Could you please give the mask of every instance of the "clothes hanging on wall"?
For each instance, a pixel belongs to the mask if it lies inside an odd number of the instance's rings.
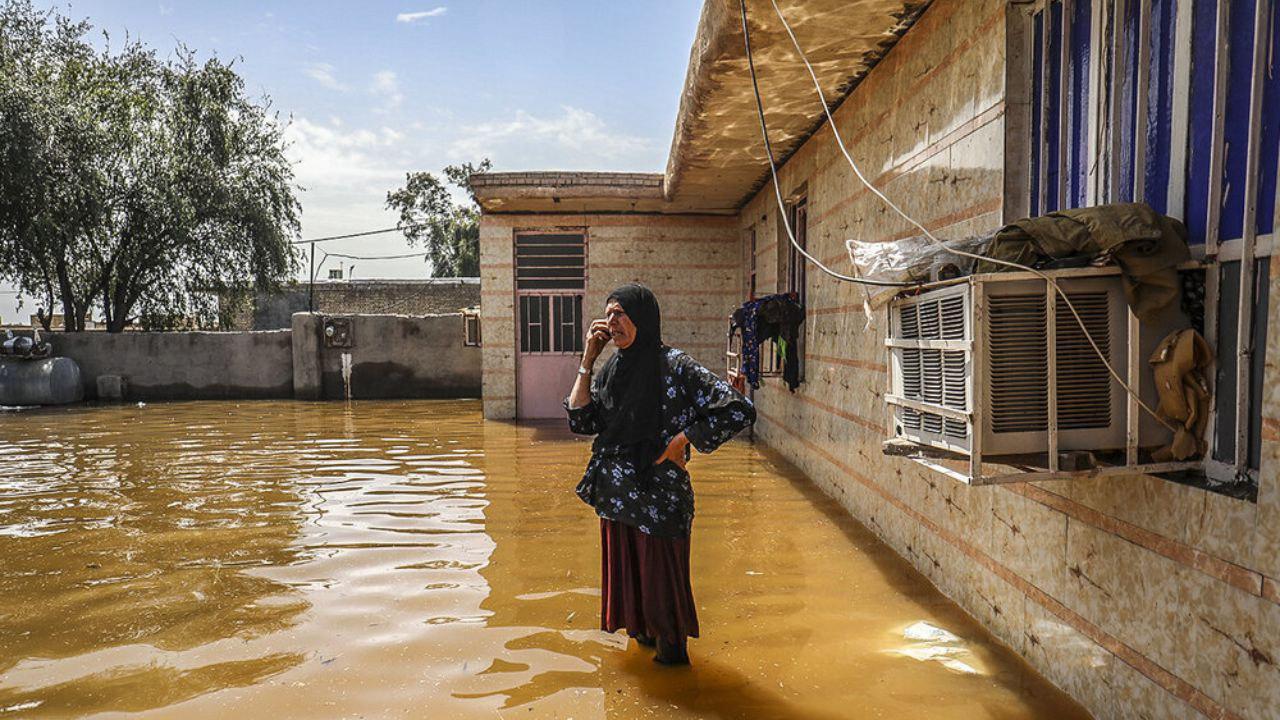
[[[783,379],[792,393],[799,386],[799,333],[804,321],[804,308],[797,300],[793,293],[779,293],[746,302],[732,315],[732,327],[740,329],[742,334],[742,373],[752,388],[759,388],[760,363],[759,350],[761,343],[766,340],[776,340],[783,357]]]

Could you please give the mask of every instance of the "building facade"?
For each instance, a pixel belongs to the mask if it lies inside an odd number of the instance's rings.
[[[597,312],[611,286],[632,278],[653,285],[671,322],[666,338],[715,370],[723,369],[727,314],[750,295],[795,290],[806,299],[802,385],[793,393],[772,376],[756,392],[756,438],[784,455],[966,610],[1099,717],[1273,718],[1280,714],[1280,327],[1280,267],[1271,262],[1280,148],[1277,5],[1274,0],[936,0],[929,2],[779,2],[835,108],[834,122],[850,153],[873,183],[938,236],[956,238],[989,232],[1014,219],[1064,208],[1138,200],[1187,223],[1194,258],[1205,261],[1206,337],[1219,355],[1206,479],[1195,483],[1142,475],[1062,479],[973,487],[881,451],[888,417],[884,309],[867,321],[860,288],[799,267],[781,221],[784,212],[813,256],[848,273],[846,240],[892,241],[919,234],[858,181],[837,145],[804,67],[769,2],[747,2],[761,92],[776,152],[783,209],[770,183],[745,62],[737,1],[707,0],[697,35],[667,172],[650,176],[550,173],[488,174],[472,180],[482,206],[482,297],[485,413],[490,417],[538,416],[522,410],[543,344],[524,341],[542,326],[530,313],[538,279],[582,295],[586,315]],[[585,251],[567,266],[533,262],[538,233],[583,237]],[[569,384],[555,370],[541,375],[561,397]]]

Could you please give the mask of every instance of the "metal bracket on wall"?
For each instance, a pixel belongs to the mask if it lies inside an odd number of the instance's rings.
[[[325,318],[322,327],[322,332],[324,339],[324,347],[329,348],[348,348],[353,347],[352,318],[333,317]]]

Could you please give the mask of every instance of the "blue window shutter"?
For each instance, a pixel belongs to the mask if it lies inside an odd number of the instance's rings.
[[[1088,162],[1089,82],[1092,19],[1092,0],[1075,0],[1071,22],[1071,44],[1068,98],[1070,117],[1070,129],[1068,165],[1068,206],[1081,207],[1088,203]]]
[[[1224,156],[1221,218],[1219,240],[1223,242],[1243,237],[1245,175],[1247,166],[1249,131],[1249,109],[1251,86],[1255,0],[1231,0],[1229,4],[1228,27],[1228,49],[1229,67],[1224,132]]]
[[[1152,0],[1150,24],[1151,36],[1150,67],[1147,102],[1146,153],[1143,171],[1144,175],[1145,201],[1160,213],[1168,213],[1168,193],[1172,128],[1174,71],[1173,67],[1176,7],[1176,0]]]
[[[1189,155],[1185,219],[1189,234],[1189,242],[1193,245],[1206,243],[1209,182],[1211,173],[1210,158],[1213,135],[1213,99],[1215,76],[1216,28],[1216,0],[1193,0],[1193,11],[1191,68],[1188,127],[1188,149]]]
[[[1060,121],[1062,114],[1060,103],[1061,96],[1062,66],[1061,62],[1063,21],[1061,0],[1056,0],[1049,5],[1049,20],[1046,64],[1048,69],[1047,80],[1046,116],[1048,121],[1045,130],[1045,141],[1046,151],[1044,160],[1046,164],[1045,213],[1059,210],[1060,167]]]
[[[1041,214],[1040,201],[1040,176],[1042,143],[1041,130],[1043,114],[1043,46],[1042,42],[1044,29],[1043,12],[1038,12],[1033,15],[1033,28],[1032,39],[1033,49],[1032,76],[1031,129],[1030,206],[1030,215],[1034,217]]]
[[[1278,163],[1280,163],[1280,67],[1276,67],[1280,60],[1280,10],[1280,4],[1275,0],[1266,0],[1269,4],[1269,49],[1265,55],[1269,60],[1263,79],[1263,98],[1259,171],[1257,229],[1258,234],[1267,234],[1273,232],[1277,184]]]
[[[1135,155],[1138,109],[1137,95],[1138,77],[1138,42],[1140,31],[1140,0],[1131,0],[1125,4],[1125,16],[1118,21],[1122,22],[1123,58],[1118,58],[1117,67],[1123,68],[1123,77],[1116,79],[1122,83],[1119,99],[1121,110],[1120,176],[1116,179],[1115,198],[1121,202],[1132,202],[1135,176]]]

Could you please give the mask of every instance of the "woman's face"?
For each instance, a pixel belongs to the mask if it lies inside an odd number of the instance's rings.
[[[612,340],[619,349],[625,349],[633,343],[636,337],[636,327],[620,304],[615,300],[610,300],[606,307],[606,318]]]

